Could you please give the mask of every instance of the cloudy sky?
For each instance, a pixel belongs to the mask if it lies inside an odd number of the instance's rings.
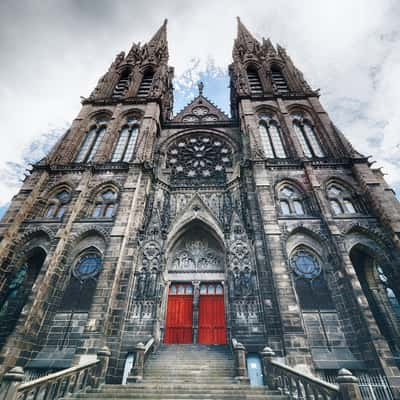
[[[225,111],[229,112],[227,67],[230,62],[233,40],[236,34],[236,19],[238,15],[258,39],[270,37],[273,42],[284,46],[313,88],[321,88],[321,100],[335,122],[359,150],[366,155],[372,155],[377,167],[382,167],[390,184],[400,193],[400,2],[396,0],[342,0],[330,1],[312,0],[246,1],[234,0],[170,1],[66,0],[2,0],[0,4],[0,119],[3,124],[0,151],[0,208],[4,207],[17,190],[27,164],[40,158],[57,138],[69,125],[80,109],[80,96],[87,96],[120,50],[128,51],[132,42],[147,41],[160,26],[164,18],[168,18],[168,36],[170,52],[170,64],[175,67],[175,107],[177,111],[195,95],[197,81],[202,78],[206,83],[205,94]]]

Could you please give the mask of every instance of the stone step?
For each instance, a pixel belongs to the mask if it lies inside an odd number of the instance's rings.
[[[77,394],[72,398],[103,399],[174,399],[180,400],[187,399],[211,399],[215,400],[220,399],[259,399],[270,400],[287,399],[287,397],[280,394],[276,391],[269,391],[264,388],[256,388],[236,386],[236,388],[227,388],[213,389],[209,388],[199,389],[187,388],[178,390],[176,389],[159,388],[157,389],[141,388],[136,385],[121,385],[117,388],[116,385],[106,385],[100,391],[96,390],[83,394]]]

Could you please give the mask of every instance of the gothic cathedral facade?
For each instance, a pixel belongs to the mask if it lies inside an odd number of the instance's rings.
[[[359,371],[381,371],[396,391],[399,387],[400,343],[400,205],[379,171],[347,141],[320,104],[318,91],[312,90],[283,47],[257,41],[239,20],[230,73],[231,116],[227,116],[204,95],[201,83],[198,96],[174,117],[173,112],[173,68],[168,65],[166,22],[146,45],[134,44],[127,54],[119,53],[90,96],[82,101],[81,111],[68,130],[46,157],[35,165],[0,224],[0,267],[0,340],[2,372],[17,364],[28,370],[56,370],[93,357],[106,344],[111,350],[107,381],[121,383],[125,362],[135,345],[153,336],[157,343],[229,344],[235,338],[251,353],[269,345],[286,364],[325,375],[344,367]]]

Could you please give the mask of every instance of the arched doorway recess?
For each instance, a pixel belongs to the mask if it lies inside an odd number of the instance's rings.
[[[17,268],[5,290],[3,292],[0,301],[0,348],[3,346],[5,341],[8,336],[14,329],[18,321],[20,314],[28,299],[38,275],[47,255],[43,248],[39,247],[35,247],[29,251],[24,260]]]
[[[366,246],[357,243],[350,251],[350,258],[357,274],[360,283],[374,318],[382,334],[386,339],[394,355],[400,357],[400,296],[399,289],[393,283],[391,277],[384,264],[374,252],[373,250]]]
[[[168,297],[166,308],[164,343],[226,344],[226,320],[224,288],[225,274],[225,254],[223,245],[217,236],[203,223],[197,221],[192,223],[181,233],[169,252],[167,263],[168,269],[167,278],[169,282]]]

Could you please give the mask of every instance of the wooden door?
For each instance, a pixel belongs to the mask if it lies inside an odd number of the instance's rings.
[[[192,327],[193,317],[193,289],[191,284],[174,284],[176,283],[170,285],[167,307],[166,325],[164,339],[164,343],[173,344],[179,344],[192,343],[193,339]]]
[[[198,342],[201,344],[226,344],[226,331],[225,312],[223,288],[221,284],[215,284],[211,283],[209,284],[202,284],[200,288],[199,315],[199,337]]]

